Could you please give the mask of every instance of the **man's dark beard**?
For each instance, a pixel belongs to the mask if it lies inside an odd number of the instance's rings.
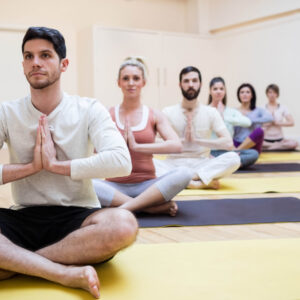
[[[197,98],[200,92],[200,88],[197,90],[196,90],[192,88],[190,88],[186,91],[181,88],[182,94],[187,100],[191,101]]]

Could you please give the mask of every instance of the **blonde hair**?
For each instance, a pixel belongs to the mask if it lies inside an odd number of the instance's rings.
[[[127,57],[121,65],[119,69],[118,78],[119,79],[120,79],[120,75],[122,70],[127,66],[134,66],[140,69],[142,72],[143,79],[146,80],[147,78],[147,69],[146,65],[141,57]]]

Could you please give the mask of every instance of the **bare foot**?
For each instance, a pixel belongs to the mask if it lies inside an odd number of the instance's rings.
[[[186,187],[189,189],[214,189],[216,190],[220,188],[220,184],[218,180],[213,180],[207,185],[206,185],[200,180],[191,180],[188,186]]]
[[[97,273],[93,267],[91,266],[78,267],[76,266],[71,266],[66,268],[66,271],[62,279],[61,283],[66,286],[77,288],[81,288],[89,292],[93,296],[98,299],[100,296],[100,284]]]
[[[155,206],[142,210],[145,212],[153,214],[168,214],[171,216],[176,216],[177,210],[178,212],[178,207],[175,201],[169,201],[160,205]]]
[[[217,179],[213,180],[204,188],[209,188],[217,190],[220,188],[220,184],[219,180],[215,180]]]
[[[0,280],[4,280],[9,278],[15,275],[16,273],[13,272],[0,269]]]

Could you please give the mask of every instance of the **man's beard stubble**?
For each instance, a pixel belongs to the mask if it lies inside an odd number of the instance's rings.
[[[38,82],[34,82],[30,80],[30,74],[25,76],[28,82],[33,89],[43,89],[48,87],[49,86],[50,86],[56,82],[60,79],[60,72],[54,72],[50,77],[49,79],[49,76],[46,80]]]
[[[194,88],[190,88],[186,91],[182,89],[184,88],[181,88],[182,94],[187,100],[191,101],[197,98],[200,92],[200,87],[198,90],[192,89]]]

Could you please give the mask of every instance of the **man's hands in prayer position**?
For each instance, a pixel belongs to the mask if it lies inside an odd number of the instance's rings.
[[[42,164],[44,169],[51,172],[52,170],[53,164],[57,161],[56,156],[56,152],[51,134],[48,123],[47,117],[43,115],[42,117],[41,115],[39,122],[39,126],[41,138],[41,150]]]
[[[47,116],[42,115],[39,120],[37,132],[36,143],[34,150],[34,158],[32,163],[37,173],[43,169],[53,173],[64,175],[70,175],[70,161],[58,161],[56,155],[56,151],[52,137],[49,127]]]
[[[182,141],[183,149],[183,151],[187,152],[191,151],[192,152],[196,150],[199,146],[195,140],[195,137],[193,125],[194,111],[185,111],[185,115],[187,120],[186,125],[186,127],[184,133],[184,137]]]

